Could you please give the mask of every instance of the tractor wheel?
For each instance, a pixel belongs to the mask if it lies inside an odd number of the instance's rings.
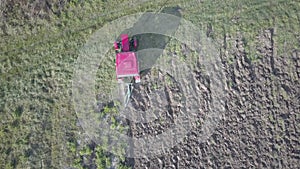
[[[116,42],[114,42],[114,47],[116,51],[119,50],[118,43]]]

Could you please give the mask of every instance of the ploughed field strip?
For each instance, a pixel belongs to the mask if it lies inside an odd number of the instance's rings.
[[[260,32],[257,36],[258,45],[256,50],[263,57],[254,62],[249,59],[244,49],[245,45],[242,39],[242,34],[235,37],[225,37],[225,42],[232,45],[227,47],[221,56],[223,63],[227,84],[226,111],[223,118],[212,137],[206,142],[199,144],[199,138],[201,125],[190,132],[186,140],[173,148],[165,155],[144,159],[143,158],[135,159],[135,168],[204,168],[211,167],[215,168],[226,167],[235,167],[239,166],[252,167],[256,166],[264,168],[269,167],[297,168],[300,159],[299,148],[300,143],[299,139],[299,89],[300,53],[296,50],[284,56],[280,56],[276,55],[276,42],[273,38],[274,34],[274,29],[267,29]],[[194,77],[199,85],[206,86],[197,91],[202,101],[203,110],[209,110],[209,107],[205,107],[209,101],[209,84],[207,87],[207,77],[201,75],[201,70],[195,70]],[[137,137],[144,134],[156,134],[165,129],[163,123],[158,127],[152,124],[140,125],[134,125],[132,133],[136,133]],[[178,92],[174,91],[170,93],[176,94]],[[233,60],[228,58],[234,56]]]

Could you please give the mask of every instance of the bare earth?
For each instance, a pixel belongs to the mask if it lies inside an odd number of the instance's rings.
[[[185,141],[174,147],[166,154],[148,158],[138,158],[134,159],[134,168],[235,168],[239,166],[243,166],[247,168],[297,168],[300,163],[299,146],[300,148],[299,133],[300,129],[299,122],[300,98],[299,93],[300,85],[299,81],[300,71],[300,62],[299,51],[294,51],[292,56],[276,56],[276,45],[273,39],[275,31],[272,29],[262,31],[256,38],[261,43],[257,45],[257,52],[261,54],[262,58],[255,62],[251,62],[246,56],[242,36],[232,37],[225,37],[225,41],[231,41],[233,45],[225,47],[221,57],[228,84],[226,94],[226,110],[224,116],[213,135],[204,143],[199,143],[200,126],[191,131],[189,135]],[[161,90],[166,93],[169,105],[161,105],[162,107],[166,106],[169,108],[162,113],[163,122],[157,120],[149,123],[131,123],[131,129],[132,135],[137,138],[143,135],[156,135],[171,127],[178,111],[180,111],[180,106],[173,97],[180,97],[180,90],[175,87],[169,87],[167,83],[162,83],[157,90]],[[158,104],[152,100],[160,100],[159,95],[154,95],[155,90],[151,89],[154,80],[148,77],[152,75],[149,73],[142,78],[145,82],[139,86],[133,94],[133,99],[134,105],[138,104],[140,109],[146,110],[146,109]],[[193,75],[199,86],[206,86],[203,88],[198,88],[197,93],[202,102],[200,102],[203,111],[208,111],[209,107],[205,106],[210,102],[210,93],[209,78],[202,75],[200,70],[195,70]],[[203,119],[204,112],[199,112],[199,120]],[[229,55],[234,56],[233,62],[228,62]]]

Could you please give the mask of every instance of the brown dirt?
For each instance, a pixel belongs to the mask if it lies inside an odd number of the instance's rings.
[[[149,118],[148,120],[147,117],[141,117],[140,122],[131,124],[132,135],[137,138],[141,137],[143,135],[155,135],[160,134],[170,127],[174,124],[174,120],[181,108],[182,107],[180,103],[182,99],[180,88],[177,83],[172,76],[159,70],[144,72],[142,77],[144,81],[140,84],[136,84],[133,91],[131,104],[128,108],[137,113],[139,113],[135,111],[147,111],[151,109],[155,106],[154,114],[156,119],[153,121],[149,122]]]
[[[201,125],[193,130],[183,142],[177,145],[164,155],[160,155],[149,158],[138,158],[134,159],[134,168],[238,168],[242,166],[249,168],[297,168],[299,165],[300,157],[299,124],[300,120],[299,113],[300,106],[299,90],[300,60],[299,51],[294,51],[291,55],[279,56],[276,52],[276,45],[273,39],[276,34],[275,29],[268,29],[259,33],[257,37],[257,52],[262,57],[255,61],[250,59],[245,51],[243,37],[239,34],[235,37],[225,37],[225,43],[231,42],[232,46],[224,47],[221,57],[226,77],[227,84],[226,107],[225,118],[221,120],[213,135],[205,143],[199,143],[198,137],[200,133]],[[169,105],[176,105],[178,102],[169,100],[166,107],[169,107],[162,116],[164,124],[157,120],[150,123],[143,124],[133,123],[131,125],[132,133],[134,137],[139,137],[142,135],[154,135],[163,132],[166,128],[170,127],[178,109]],[[149,87],[151,73],[144,77],[145,83],[139,86],[134,93],[134,106],[137,109],[145,110],[154,105],[152,101],[160,98],[152,98],[148,95],[153,91]],[[210,96],[210,82],[209,77],[204,76],[200,69],[194,71],[194,78],[197,84],[199,97],[201,98],[199,104],[205,112],[209,110]],[[180,91],[175,87],[169,87],[165,85],[161,85],[163,90],[170,99],[178,95],[180,96]],[[200,121],[204,116],[199,114]],[[234,59],[229,57],[234,55]]]

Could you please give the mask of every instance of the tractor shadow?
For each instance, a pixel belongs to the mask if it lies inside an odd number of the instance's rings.
[[[175,7],[168,7],[161,9],[163,10],[159,13],[163,13],[176,16],[177,20],[173,17],[168,18],[169,17],[162,17],[158,12],[157,16],[150,15],[146,13],[141,16],[138,21],[134,24],[132,28],[123,32],[127,34],[128,32],[129,36],[133,36],[137,37],[138,41],[138,45],[137,54],[141,76],[146,75],[150,69],[155,65],[158,58],[162,55],[164,50],[171,39],[171,37],[165,35],[174,35],[178,28],[180,24],[180,19],[182,16],[180,12],[181,8],[177,6]],[[159,27],[162,34],[146,33],[145,32],[151,32],[151,28],[156,29]],[[168,19],[173,18],[172,21]],[[142,34],[139,33],[143,32]]]

